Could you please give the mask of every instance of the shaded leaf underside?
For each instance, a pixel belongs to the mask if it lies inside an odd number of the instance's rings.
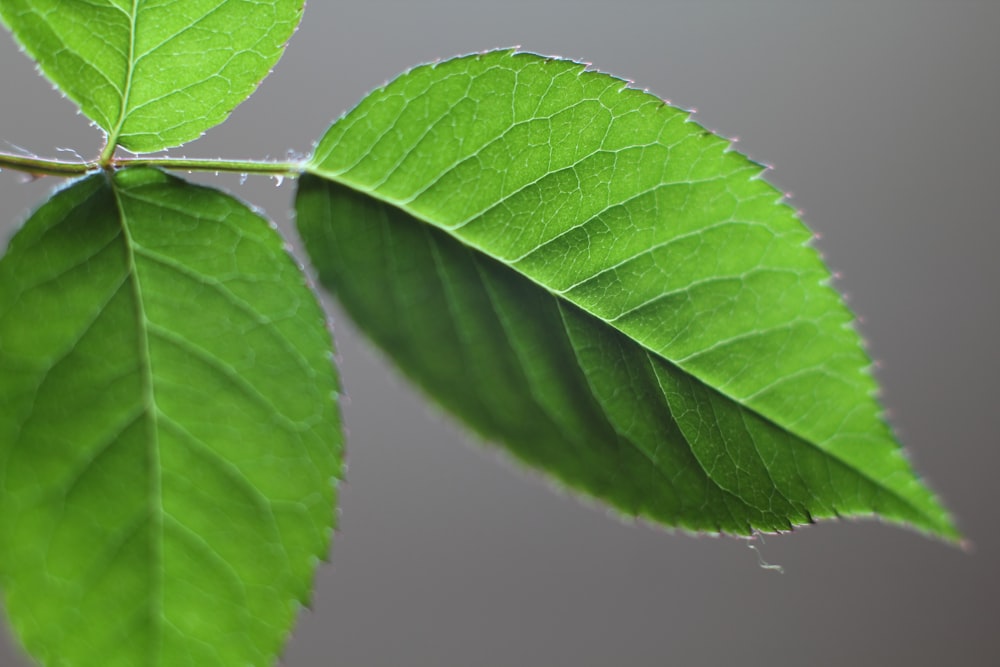
[[[322,282],[333,290],[355,320],[427,393],[489,440],[503,442],[520,460],[550,473],[563,484],[611,503],[619,512],[693,530],[747,534],[754,530],[784,530],[816,518],[873,513],[919,523],[924,520],[920,510],[859,472],[717,392],[631,341],[628,337],[532,283],[506,267],[392,207],[339,185],[308,177],[301,182],[298,206],[303,239],[313,251]]]
[[[878,514],[947,537],[957,536],[947,514],[914,475],[880,414],[867,358],[840,297],[828,286],[829,274],[807,242],[811,236],[750,161],[661,100],[573,62],[497,51],[416,68],[371,95],[332,127],[318,144],[309,172],[361,194],[303,179],[298,222],[315,265],[359,322],[426,390],[476,428],[566,482],[631,513],[649,515],[669,524],[708,530],[780,529],[821,516]],[[406,225],[432,227],[420,243],[405,236]],[[396,322],[409,310],[414,321]],[[516,283],[516,297],[503,291]]]
[[[329,338],[321,311],[277,235],[266,222],[229,197],[147,170],[121,172],[112,182],[103,173],[74,184],[42,207],[16,236],[0,266],[0,490],[0,577],[11,622],[27,649],[43,660],[76,665],[270,665],[284,642],[300,604],[307,600],[316,563],[326,555],[332,528],[335,478],[340,473],[341,445]]]

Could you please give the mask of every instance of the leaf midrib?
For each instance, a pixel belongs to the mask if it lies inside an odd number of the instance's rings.
[[[408,201],[387,196],[347,177],[343,174],[324,170],[313,159],[305,164],[303,171],[319,178],[331,181],[404,212],[411,217],[435,228],[469,249],[490,258],[555,297],[558,302],[574,306],[625,336],[652,356],[662,359],[687,375],[698,378],[677,363],[645,345],[615,325],[613,321],[603,318],[568,298],[564,291],[554,289],[515,267],[510,261],[503,258],[481,246],[453,233],[453,229],[441,225],[428,215],[411,209],[408,205]],[[773,422],[770,418],[745,403],[744,399],[733,396],[719,389],[712,388],[747,409]],[[778,428],[819,448],[818,444],[793,430],[775,423]]]
[[[155,635],[149,646],[149,665],[158,665],[159,646],[162,639],[156,619],[162,617],[163,575],[164,515],[158,417],[159,411],[156,401],[150,350],[150,323],[145,308],[142,285],[138,272],[135,249],[137,245],[130,230],[119,187],[109,178],[109,184],[114,195],[126,253],[126,269],[136,309],[137,348],[143,409],[146,415],[148,448],[147,453],[149,482],[148,497],[148,517],[150,524],[149,538],[152,556],[148,615],[151,633]]]
[[[128,58],[125,81],[123,86],[118,120],[114,129],[109,133],[107,143],[101,157],[104,160],[110,159],[116,150],[124,125],[126,121],[136,63],[135,52],[137,17],[139,0],[133,0],[130,18],[129,32]]]
[[[567,298],[564,294],[544,284],[537,279],[520,271],[506,260],[478,245],[452,233],[452,230],[439,224],[429,216],[410,209],[407,205],[407,201],[394,199],[350,179],[343,174],[324,170],[312,159],[305,164],[304,172],[325,180],[331,181],[404,212],[409,216],[436,229],[471,250],[490,258],[555,297],[558,303],[570,305],[580,309],[596,320],[625,336],[652,358],[660,359],[699,383],[705,384],[701,379],[674,361],[651,349],[609,321]],[[856,465],[790,427],[782,425],[770,416],[747,404],[744,399],[734,396],[720,388],[712,387],[712,389],[773,426],[818,451],[823,455],[853,471],[858,476],[872,484],[881,493],[887,494],[907,507],[917,515],[924,517],[942,530],[949,525],[949,521],[915,504],[914,500],[903,495],[897,490],[874,478]]]

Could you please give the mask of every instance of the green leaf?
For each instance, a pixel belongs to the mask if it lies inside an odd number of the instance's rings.
[[[753,162],[658,98],[575,63],[510,52],[492,52],[416,68],[371,94],[330,129],[317,146],[298,196],[298,225],[323,283],[335,292],[358,323],[426,391],[477,431],[563,482],[627,513],[690,529],[739,533],[783,529],[824,517],[876,515],[951,539],[958,535],[947,514],[912,471],[879,411],[869,361],[805,229]]]
[[[304,0],[96,0],[69,3],[64,0],[3,0],[0,4],[0,16],[27,52],[35,59],[45,74],[109,135],[109,146],[120,145],[133,152],[151,152],[190,141],[223,120],[258,87],[280,56],[286,43],[301,19]]]
[[[342,449],[330,339],[321,310],[279,237],[268,223],[228,196],[149,170],[125,170],[112,178],[100,173],[73,184],[39,209],[15,237],[0,265],[0,574],[10,621],[27,649],[46,664],[82,666],[191,665],[271,665],[309,593],[315,567],[327,551],[332,530],[335,481],[341,470]]]

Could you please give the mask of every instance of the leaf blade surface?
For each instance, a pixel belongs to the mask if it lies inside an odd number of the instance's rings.
[[[68,3],[57,0],[11,0],[0,5],[0,16],[49,79],[80,106],[81,110],[109,135],[109,141],[133,152],[152,152],[193,140],[228,116],[230,112],[253,92],[282,54],[284,45],[301,19],[304,0],[257,2],[246,0],[100,0],[84,3]]]
[[[12,624],[28,650],[40,658],[75,665],[194,664],[217,665],[270,665],[285,639],[298,608],[307,600],[316,563],[326,554],[333,520],[334,478],[340,474],[341,446],[329,341],[322,314],[276,233],[260,218],[230,197],[147,170],[122,172],[112,182],[95,175],[58,194],[27,223],[0,264],[0,402],[5,406],[0,416],[0,575]]]
[[[795,469],[785,469],[780,483],[768,479],[768,464],[754,450],[753,432],[777,430],[781,441],[804,443],[852,473],[855,481],[878,490],[845,498],[788,502],[784,520],[736,521],[743,533],[750,527],[773,529],[819,516],[876,513],[952,538],[957,535],[946,513],[910,470],[873,397],[876,387],[849,312],[828,284],[829,274],[807,242],[811,237],[773,187],[759,177],[763,169],[655,97],[575,63],[510,52],[492,52],[416,68],[371,94],[328,130],[307,169],[319,177],[349,187],[450,235],[471,251],[508,267],[557,301],[561,311],[587,313],[592,333],[610,326],[645,355],[663,395],[693,381],[674,426],[714,444],[713,462],[728,451],[719,423],[751,421],[726,469],[728,489],[771,489],[736,494],[745,501],[795,483]],[[334,251],[316,229],[338,224],[314,202],[298,215],[314,263],[332,272],[325,255]],[[729,417],[684,419],[721,402]],[[339,295],[355,289],[342,276],[326,279]],[[344,193],[327,193],[335,209]]]

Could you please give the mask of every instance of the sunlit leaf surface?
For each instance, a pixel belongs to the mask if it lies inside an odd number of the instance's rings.
[[[0,16],[24,48],[35,59],[45,74],[117,143],[133,152],[149,152],[185,143],[224,120],[234,108],[251,94],[277,61],[301,17],[305,0],[90,0],[86,2],[59,0],[3,0],[0,4]]]
[[[373,93],[333,126],[319,142],[298,196],[298,224],[322,281],[336,293],[362,328],[427,392],[475,430],[566,484],[628,513],[691,529],[740,533],[784,529],[823,517],[877,515],[949,538],[958,536],[947,514],[913,473],[881,415],[867,356],[805,228],[761,175],[762,168],[658,98],[575,63],[504,51],[470,56],[414,69]]]

